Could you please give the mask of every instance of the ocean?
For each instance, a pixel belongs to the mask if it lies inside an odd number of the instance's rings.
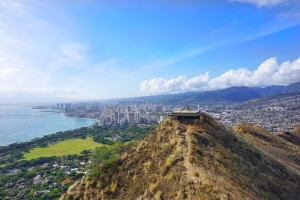
[[[86,127],[92,125],[98,121],[94,119],[78,118],[65,117],[63,113],[57,113],[58,110],[50,110],[54,112],[41,112],[46,110],[36,109],[32,109],[32,107],[24,106],[0,106],[0,146],[2,146],[17,142],[22,142],[30,140],[37,137],[41,137],[48,134],[57,133],[55,132],[70,130],[82,127]]]

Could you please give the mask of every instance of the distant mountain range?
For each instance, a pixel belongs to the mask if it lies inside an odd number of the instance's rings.
[[[229,101],[242,102],[263,97],[265,96],[277,94],[284,94],[291,93],[300,92],[300,82],[296,82],[286,86],[281,85],[277,85],[269,86],[264,88],[254,87],[252,88],[244,86],[236,87],[232,87],[225,89],[213,91],[197,92],[191,92],[176,94],[156,95],[152,96],[140,97],[124,99],[124,101],[136,101],[156,103],[163,103],[174,104],[179,103],[177,104],[192,103],[202,101]]]
[[[268,86],[264,88],[260,88],[256,87],[254,88],[250,88],[259,94],[263,96],[278,94],[282,94],[291,93],[300,92],[300,82],[296,82],[288,85],[287,86],[279,85]]]
[[[250,100],[259,98],[270,95],[284,94],[300,92],[300,82],[296,82],[285,86],[281,85],[277,85],[269,86],[263,88],[257,87],[252,87],[252,88],[244,86],[232,87],[225,89],[213,91],[197,92],[190,92],[175,94],[154,95],[150,96],[137,97],[117,99],[87,100],[81,100],[61,97],[53,96],[45,96],[37,94],[26,94],[10,96],[0,96],[0,104],[32,103],[48,103],[71,102],[83,102],[81,101],[90,102],[117,103],[118,102],[146,102],[160,104],[188,104],[208,101],[212,102],[219,101],[229,101],[242,102]]]

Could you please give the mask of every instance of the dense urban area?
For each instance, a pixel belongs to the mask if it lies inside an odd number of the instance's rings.
[[[143,138],[148,134],[155,129],[156,125],[166,118],[170,112],[181,109],[186,105],[182,104],[171,104],[137,103],[122,102],[124,103],[58,103],[54,105],[46,106],[37,106],[33,108],[44,112],[64,113],[66,116],[98,119],[98,123],[90,127],[85,127],[78,129],[52,134],[23,143],[16,143],[6,146],[0,147],[0,197],[6,197],[10,199],[57,199],[63,194],[74,181],[81,179],[89,170],[90,163],[101,163],[102,161],[93,162],[92,156],[95,155],[91,149],[83,151],[79,154],[61,156],[43,157],[32,159],[24,159],[24,153],[29,152],[35,148],[44,148],[57,143],[74,138],[79,138],[83,139],[90,138],[96,143],[104,146],[101,148],[96,148],[96,152],[107,155],[112,156],[112,149],[120,149],[118,145],[127,143],[134,140]],[[224,101],[208,102],[210,101],[190,103],[189,105],[192,110],[199,110],[207,113],[216,119],[228,126],[233,127],[239,123],[250,123],[258,125],[272,133],[280,133],[294,128],[300,122],[300,95],[296,94],[278,98],[275,97],[255,100],[242,103]],[[108,159],[104,155],[103,160]]]
[[[300,121],[300,95],[295,95],[297,96],[292,96],[283,98],[266,100],[247,104],[235,104],[233,103],[226,106],[217,106],[213,109],[206,109],[211,116],[220,121],[224,124],[230,127],[233,127],[239,123],[249,123],[254,124],[260,126],[264,129],[272,133],[278,133],[282,132],[287,131],[294,128]]]
[[[254,102],[240,103],[227,101],[205,102],[193,103],[189,105],[193,110],[200,110],[207,113],[216,119],[228,126],[233,127],[241,122],[254,124],[262,127],[266,130],[272,133],[276,133],[292,129],[300,122],[300,95],[295,95],[281,98],[270,99]],[[51,108],[54,108],[63,110],[67,116],[94,118],[99,119],[99,126],[118,126],[122,127],[126,124],[132,125],[158,123],[165,118],[166,118],[169,113],[175,110],[179,110],[184,107],[184,105],[176,104],[170,105],[166,105],[146,103],[123,103],[111,104],[89,103],[80,103],[72,104],[70,103],[64,104],[59,103]]]

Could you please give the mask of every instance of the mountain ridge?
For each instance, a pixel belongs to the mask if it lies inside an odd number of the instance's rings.
[[[286,139],[282,136],[287,134],[272,134],[268,132],[260,127],[252,124],[247,124],[241,123],[234,127],[234,131],[239,134],[247,141],[254,145],[263,151],[273,156],[280,161],[288,165],[296,170],[300,172],[300,156],[298,152],[300,152],[300,148],[299,144],[293,142]],[[296,141],[296,137],[292,138]],[[290,136],[293,134],[289,134]]]
[[[269,86],[262,88],[256,87],[252,87],[253,90],[258,93],[262,95],[263,96],[278,94],[282,94],[291,93],[300,92],[300,82],[296,82],[285,86],[281,85],[275,85]]]
[[[90,175],[70,187],[67,193],[63,195],[62,200],[77,199],[179,199],[275,199],[300,199],[300,172],[281,162],[271,155],[256,147],[244,138],[205,113],[201,113],[200,118],[192,123],[182,123],[171,119],[166,120],[150,135],[136,146],[126,150],[121,156],[108,164],[104,164],[98,167],[101,173],[94,176]]]
[[[229,88],[212,91],[194,92],[188,92],[176,94],[168,94],[139,97],[126,98],[121,101],[139,101],[155,103],[163,103],[172,104],[176,103],[185,104],[189,104],[201,101],[225,101],[242,102],[263,97],[265,96],[277,94],[283,94],[300,92],[300,82],[296,82],[285,86],[279,85],[268,86],[264,88],[253,87],[239,86],[234,86]]]

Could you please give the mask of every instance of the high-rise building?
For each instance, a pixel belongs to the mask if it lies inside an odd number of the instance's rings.
[[[123,120],[120,120],[120,124],[119,122],[120,126],[120,127],[124,127],[125,125],[125,120],[121,119]]]
[[[147,112],[146,115],[146,119],[148,124],[152,123],[151,122],[151,116],[149,112]]]
[[[111,124],[112,126],[117,125],[117,124],[116,120],[112,119],[111,122]]]
[[[65,106],[65,112],[68,112],[66,113],[70,112],[71,108],[71,103],[66,103]]]
[[[159,123],[161,123],[164,119],[163,115],[162,117],[161,115],[160,118]]]
[[[119,124],[121,120],[124,120],[125,122],[125,114],[123,113],[119,113],[118,118],[118,120]]]
[[[127,115],[127,119],[130,124],[133,120],[134,122],[134,113],[132,112],[128,112]]]
[[[162,112],[163,110],[163,106],[156,106],[155,109],[156,112]]]
[[[140,123],[140,122],[141,118],[140,120],[141,117],[139,112],[135,112],[134,115],[134,120],[136,123]]]
[[[99,121],[98,126],[104,126],[105,124],[105,119],[104,118],[100,118]]]
[[[119,121],[119,112],[114,112],[114,119],[116,122],[117,124]]]

